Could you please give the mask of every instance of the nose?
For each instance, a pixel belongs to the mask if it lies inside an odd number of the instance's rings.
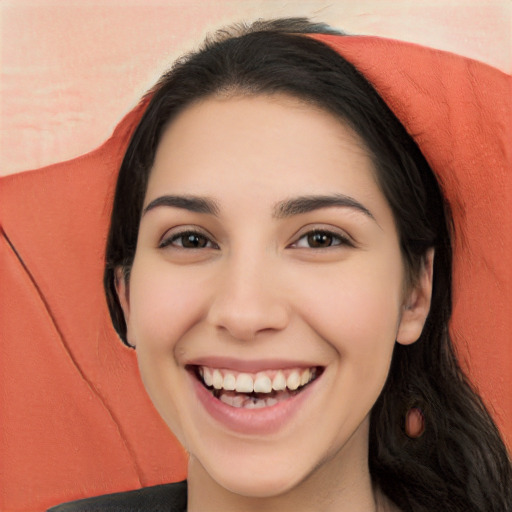
[[[284,289],[280,286],[279,271],[276,266],[263,259],[257,260],[253,257],[242,257],[224,262],[224,267],[217,277],[217,284],[208,314],[208,321],[218,330],[227,332],[232,338],[242,341],[250,341],[256,339],[260,333],[284,330],[289,322],[290,310]]]

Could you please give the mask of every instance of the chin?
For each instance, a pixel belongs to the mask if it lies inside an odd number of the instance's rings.
[[[263,499],[276,497],[287,493],[297,486],[305,478],[295,474],[290,474],[285,471],[281,471],[279,475],[275,470],[265,471],[266,468],[260,468],[258,472],[242,471],[239,467],[238,470],[232,471],[225,473],[216,472],[211,475],[221,487],[235,494],[246,497]]]

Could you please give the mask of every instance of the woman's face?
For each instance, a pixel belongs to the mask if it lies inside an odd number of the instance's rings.
[[[128,339],[135,347],[144,384],[160,414],[190,453],[192,461],[224,488],[248,496],[272,496],[288,491],[317,473],[336,466],[337,473],[357,474],[357,468],[366,468],[369,413],[386,380],[395,340],[408,344],[418,338],[424,318],[413,322],[417,293],[404,291],[405,273],[392,213],[375,180],[373,166],[360,140],[353,132],[329,114],[284,95],[207,99],[184,110],[166,131],[160,143],[149,181],[129,286],[118,284],[128,329]]]

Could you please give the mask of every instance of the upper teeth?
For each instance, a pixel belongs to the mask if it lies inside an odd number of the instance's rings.
[[[243,373],[238,373],[227,370],[212,369],[208,367],[203,366],[199,368],[199,373],[207,386],[212,387],[218,390],[223,389],[227,391],[236,391],[240,393],[270,393],[273,391],[282,391],[286,389],[295,390],[311,381],[316,376],[316,369],[314,368],[259,372],[255,374]]]

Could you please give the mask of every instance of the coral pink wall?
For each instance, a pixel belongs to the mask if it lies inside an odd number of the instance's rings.
[[[1,40],[0,115],[0,174],[9,174],[68,159],[90,151],[106,139],[120,119],[175,58],[198,43],[206,33],[229,22],[276,16],[307,15],[352,33],[379,35],[401,39],[452,51],[481,60],[507,71],[511,69],[511,19],[512,5],[509,0],[369,0],[305,1],[297,2],[258,0],[124,0],[73,0],[5,0],[0,3]]]

